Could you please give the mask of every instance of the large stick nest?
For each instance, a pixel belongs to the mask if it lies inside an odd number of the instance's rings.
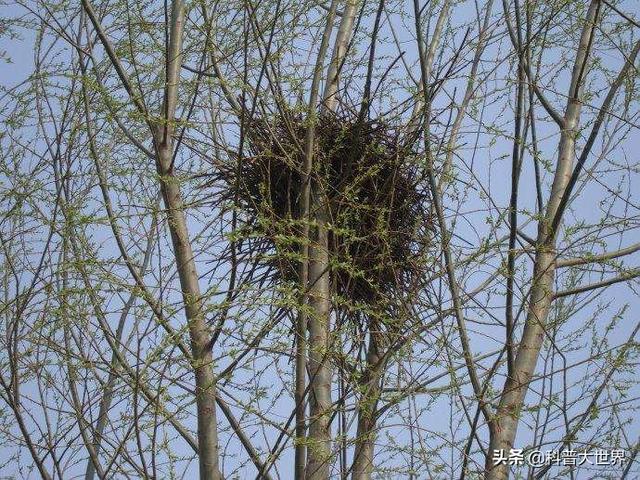
[[[419,190],[415,154],[411,147],[403,143],[400,132],[381,121],[364,121],[351,117],[328,114],[316,119],[312,179],[314,195],[311,202],[311,218],[319,205],[325,205],[324,212],[327,218],[332,285],[339,297],[348,302],[379,306],[383,299],[390,299],[411,286],[419,269],[421,253],[431,225],[424,196]],[[301,115],[290,114],[251,120],[245,130],[248,155],[241,160],[231,179],[237,188],[239,204],[249,215],[248,226],[252,239],[262,239],[269,244],[271,253],[263,258],[263,263],[275,267],[279,277],[297,281],[302,249],[302,192],[305,136],[309,127]],[[313,222],[309,231],[315,231]]]

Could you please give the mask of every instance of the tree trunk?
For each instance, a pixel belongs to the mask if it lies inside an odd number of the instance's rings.
[[[200,480],[220,480],[216,408],[215,376],[213,369],[213,357],[209,345],[211,334],[205,322],[198,275],[188,232],[179,180],[174,174],[173,163],[174,144],[173,136],[178,89],[182,59],[182,40],[185,16],[184,2],[176,0],[172,2],[170,37],[167,52],[167,63],[165,97],[163,108],[163,122],[154,132],[154,143],[156,151],[156,165],[159,176],[182,294],[192,351],[191,363],[195,376]]]
[[[309,251],[309,279],[310,285],[309,298],[310,314],[308,326],[309,332],[309,379],[310,383],[309,402],[310,410],[306,478],[315,480],[328,479],[330,470],[331,446],[331,438],[330,423],[332,411],[331,386],[332,375],[330,364],[330,293],[328,243],[328,236],[325,217],[321,209],[315,216],[316,226],[312,235]],[[317,203],[325,200],[316,198]]]
[[[334,112],[338,104],[338,98],[337,93],[340,73],[353,27],[355,17],[357,1],[353,0],[347,0],[335,41],[332,57],[327,73],[325,88],[323,94],[323,108],[327,111]]]
[[[583,27],[574,65],[558,150],[558,159],[550,196],[543,219],[539,222],[532,284],[527,315],[521,340],[514,362],[513,374],[506,379],[496,414],[490,426],[490,445],[486,461],[485,480],[503,480],[509,477],[509,469],[507,464],[493,465],[493,452],[501,449],[508,452],[514,445],[520,415],[531,378],[533,376],[544,337],[549,312],[553,298],[553,285],[555,269],[557,231],[551,229],[562,198],[571,178],[575,153],[575,140],[578,128],[581,106],[580,97],[581,89],[587,69],[587,61],[599,5],[599,0],[592,0]]]
[[[367,480],[371,478],[375,443],[375,430],[377,418],[377,407],[381,393],[381,379],[383,370],[382,359],[378,337],[380,333],[371,331],[370,336],[369,347],[368,347],[366,367],[361,384],[361,397],[357,407],[358,411],[358,419],[357,432],[352,473],[352,480]]]
[[[170,170],[173,149],[166,145],[160,145],[159,151],[158,168],[175,258],[177,266],[191,343],[192,353],[191,365],[195,372],[200,480],[217,480],[221,478],[218,466],[218,447],[215,378],[212,364],[213,358],[209,347],[210,333],[204,319],[201,296],[196,267],[185,218],[184,209],[179,183]]]
[[[308,323],[309,340],[308,344],[309,354],[309,430],[307,442],[307,455],[306,478],[310,480],[324,480],[329,478],[331,462],[331,427],[332,405],[331,392],[332,376],[330,360],[330,290],[328,236],[327,226],[328,210],[323,185],[318,182],[310,181],[311,195],[310,215],[314,223],[310,237],[309,256],[309,301],[310,313]],[[322,108],[325,112],[333,112],[337,107],[337,91],[340,71],[353,26],[356,8],[356,0],[348,0],[337,32],[332,58],[328,69]]]
[[[306,437],[307,429],[306,425],[307,365],[307,330],[308,316],[305,308],[307,303],[308,296],[307,291],[309,284],[309,265],[310,223],[311,183],[314,159],[316,113],[320,85],[324,62],[334,22],[338,0],[332,0],[321,42],[315,66],[310,95],[308,116],[309,124],[307,128],[305,139],[305,157],[301,201],[302,205],[301,218],[303,223],[302,236],[303,242],[302,255],[303,259],[300,265],[299,276],[302,294],[302,307],[298,313],[296,321],[296,384],[295,388],[296,414],[296,436],[294,474],[296,480],[304,480],[306,464]]]

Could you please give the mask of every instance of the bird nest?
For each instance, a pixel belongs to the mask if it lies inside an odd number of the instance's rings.
[[[424,196],[419,190],[414,150],[410,145],[403,144],[400,132],[381,121],[362,121],[356,118],[331,114],[325,114],[316,119],[312,178],[314,194],[311,204],[312,220],[310,232],[314,230],[313,213],[319,204],[324,205],[328,231],[331,281],[338,298],[350,303],[379,307],[384,299],[406,290],[419,270],[421,246],[431,225]],[[247,230],[254,242],[258,239],[263,244],[261,262],[276,269],[278,277],[297,281],[303,243],[301,211],[305,138],[309,124],[301,115],[290,114],[252,120],[245,129],[248,154],[239,164],[232,178],[239,206],[248,213]]]

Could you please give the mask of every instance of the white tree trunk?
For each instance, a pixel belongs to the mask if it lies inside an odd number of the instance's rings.
[[[558,158],[551,192],[544,217],[539,223],[532,284],[527,315],[521,341],[515,358],[513,375],[506,379],[496,414],[490,427],[491,437],[489,450],[487,458],[485,479],[490,480],[503,480],[509,477],[509,468],[506,464],[493,465],[492,456],[494,451],[502,449],[508,452],[514,445],[520,415],[528,387],[535,370],[544,337],[549,312],[553,298],[553,284],[555,271],[556,245],[557,232],[549,230],[571,177],[575,155],[575,139],[578,127],[581,108],[580,95],[587,69],[588,54],[597,14],[599,0],[592,0],[586,18],[576,56],[558,150]]]
[[[357,406],[358,412],[358,423],[352,471],[352,480],[367,480],[371,478],[376,437],[375,432],[377,417],[377,408],[381,393],[381,379],[383,370],[382,359],[379,342],[379,332],[370,332],[370,338],[367,356],[366,368],[361,385],[361,396]]]
[[[310,317],[308,322],[309,342],[309,426],[306,478],[312,480],[329,479],[331,462],[331,427],[330,423],[333,409],[331,394],[332,374],[331,366],[330,317],[331,297],[329,270],[328,233],[327,229],[328,205],[322,185],[317,182],[311,182],[311,196],[310,215],[314,223],[310,240],[309,253],[309,295]],[[334,112],[337,107],[337,93],[340,70],[351,34],[356,10],[356,0],[348,0],[342,16],[327,76],[323,98],[323,110]]]
[[[182,59],[182,39],[185,17],[183,1],[174,0],[172,4],[171,27],[169,39],[165,94],[165,101],[163,107],[163,124],[158,125],[155,133],[156,163],[160,181],[181,289],[191,343],[192,356],[191,363],[195,376],[200,480],[217,480],[221,478],[219,470],[219,454],[217,428],[215,379],[213,368],[213,356],[209,345],[211,333],[205,321],[197,271],[186,221],[182,196],[179,181],[174,172],[172,163],[174,146],[173,135],[180,71]]]

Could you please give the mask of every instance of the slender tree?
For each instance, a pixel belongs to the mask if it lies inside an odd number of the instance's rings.
[[[17,0],[0,6],[0,372],[0,472],[12,478],[235,478],[319,480],[389,478],[632,478],[638,473],[638,262],[637,133],[640,123],[638,96],[639,12],[634,2],[623,0],[330,1],[133,2],[126,0]]]

